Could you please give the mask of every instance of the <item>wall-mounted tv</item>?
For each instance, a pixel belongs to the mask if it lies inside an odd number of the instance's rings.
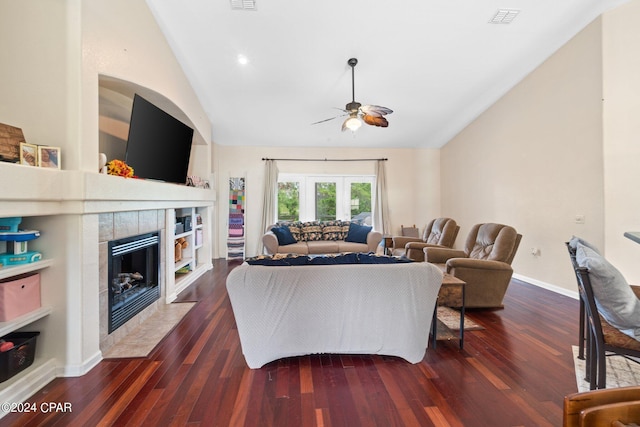
[[[137,177],[181,184],[186,184],[193,134],[193,129],[135,93],[133,104],[125,158],[126,163],[134,169],[134,173]]]

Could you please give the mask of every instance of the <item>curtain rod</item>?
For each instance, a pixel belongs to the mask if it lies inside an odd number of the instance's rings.
[[[329,161],[338,162],[361,161],[387,161],[389,158],[382,158],[360,159],[328,159],[326,158],[322,159],[318,159],[286,158],[262,158],[263,161],[269,160],[280,161]]]

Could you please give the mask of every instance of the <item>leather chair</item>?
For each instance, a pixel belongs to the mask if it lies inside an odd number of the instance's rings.
[[[423,248],[430,246],[452,248],[460,228],[454,219],[444,217],[431,220],[425,228],[422,237],[418,238],[405,236],[397,236],[393,237],[393,245],[392,254],[397,256],[404,255],[415,261],[424,261]]]
[[[512,227],[506,225],[493,223],[484,223],[473,226],[468,236],[463,250],[445,248],[427,247],[423,249],[425,261],[436,264],[444,271],[466,282],[465,293],[465,308],[484,308],[503,307],[503,299],[511,279],[513,271],[511,264],[519,245],[522,236]]]

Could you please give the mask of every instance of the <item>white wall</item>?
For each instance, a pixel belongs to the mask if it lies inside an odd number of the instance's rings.
[[[0,0],[0,46],[3,57],[0,73],[0,122],[21,128],[27,142],[40,145],[49,145],[62,147],[62,156],[63,167],[69,162],[73,163],[72,143],[77,137],[74,132],[76,120],[71,119],[76,108],[69,99],[77,99],[78,83],[68,79],[69,69],[79,68],[80,61],[79,48],[73,41],[80,32],[79,21],[69,18],[67,4],[59,1],[40,1],[18,2],[10,0]],[[77,54],[75,60],[71,59],[73,53]]]
[[[603,19],[604,95],[604,147],[605,231],[605,254],[631,283],[640,283],[640,245],[622,236],[627,231],[640,231],[640,95],[640,1],[634,0],[604,15]]]
[[[540,284],[558,286],[575,293],[576,285],[564,243],[574,234],[582,236],[600,247],[604,245],[604,208],[602,150],[602,123],[601,22],[599,18],[576,36],[459,134],[443,148],[441,164],[442,208],[461,224],[458,246],[462,245],[471,225],[483,222],[498,222],[514,226],[523,236],[519,250],[513,263],[515,272]],[[585,224],[575,224],[575,215],[585,215]],[[539,248],[539,256],[531,255],[531,248]]]
[[[144,0],[83,0],[82,5],[82,78],[83,82],[82,95],[82,163],[77,167],[86,170],[93,170],[97,169],[98,137],[98,80],[101,75],[112,77],[149,89],[162,95],[150,100],[162,108],[172,108],[174,103],[188,118],[195,127],[196,132],[204,139],[205,148],[199,150],[194,158],[194,162],[201,162],[206,159],[206,164],[200,164],[198,170],[204,175],[209,172],[209,166],[211,135],[211,125],[204,110],[171,49]],[[170,101],[163,105],[163,97]],[[173,110],[166,110],[173,114]]]
[[[226,257],[226,246],[228,207],[228,177],[246,176],[246,253],[248,257],[258,253],[260,240],[263,232],[260,228],[263,193],[264,165],[263,157],[275,158],[354,159],[389,158],[386,163],[387,181],[392,231],[399,233],[400,226],[415,223],[421,228],[431,219],[440,215],[439,166],[439,150],[429,149],[359,149],[341,148],[241,147],[220,146],[216,145],[214,152],[214,169],[217,178],[218,206],[216,214],[218,219],[217,234],[218,245],[215,257]],[[279,172],[333,174],[375,174],[375,162],[288,162],[280,161],[278,165]]]

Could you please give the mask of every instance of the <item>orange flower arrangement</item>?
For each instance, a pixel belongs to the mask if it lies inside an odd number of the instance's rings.
[[[134,177],[134,172],[133,168],[127,165],[124,161],[120,160],[112,160],[107,163],[107,174],[125,177],[129,178]]]

